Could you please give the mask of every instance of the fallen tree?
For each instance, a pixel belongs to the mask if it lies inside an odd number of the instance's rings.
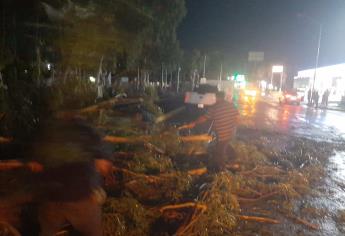
[[[145,126],[140,118],[138,122],[132,118],[141,112],[134,107],[130,114],[123,111],[119,112],[108,109],[114,105],[114,101],[90,107],[78,114],[88,115],[89,122],[104,133],[103,140],[113,148],[112,160],[114,165],[113,173],[116,178],[116,184],[107,187],[109,197],[104,207],[104,235],[237,235],[258,233],[264,235],[268,232],[274,235],[276,227],[286,222],[303,227],[303,230],[319,230],[319,225],[311,223],[314,219],[299,213],[295,203],[314,193],[313,187],[325,173],[322,166],[327,156],[332,154],[334,146],[303,139],[294,138],[289,151],[278,152],[272,149],[263,140],[259,144],[241,140],[234,141],[230,144],[236,152],[236,161],[226,163],[227,172],[213,173],[207,170],[208,150],[207,144],[211,137],[207,135],[189,136],[181,137],[176,129],[152,122]],[[7,180],[17,180],[20,176],[13,176]],[[96,111],[103,110],[100,118]],[[160,116],[157,112],[156,119]]]

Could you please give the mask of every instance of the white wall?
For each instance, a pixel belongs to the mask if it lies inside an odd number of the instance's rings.
[[[337,65],[322,67],[318,68],[316,72],[316,78],[314,88],[319,92],[320,96],[324,93],[327,89],[331,91],[329,99],[330,102],[340,102],[343,95],[345,95],[345,64],[339,64]],[[309,78],[309,84],[308,84],[305,92],[307,93],[307,90],[313,86],[314,77],[315,69],[309,69],[307,70],[299,71],[297,75],[294,80],[294,87],[297,88],[301,87],[303,83],[301,83],[303,79]]]

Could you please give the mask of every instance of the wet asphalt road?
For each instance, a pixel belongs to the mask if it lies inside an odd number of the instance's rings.
[[[275,150],[283,150],[287,148],[290,140],[297,136],[331,144],[340,144],[340,146],[345,146],[344,142],[345,138],[345,112],[331,110],[310,108],[305,105],[281,105],[277,102],[270,100],[259,99],[258,101],[249,103],[245,102],[238,105],[241,116],[240,121],[240,126],[237,133],[237,139],[251,143],[259,142],[263,140],[271,140],[264,143]],[[321,193],[317,196],[304,199],[303,202],[319,210],[328,213],[321,219],[310,219],[312,223],[315,223],[321,227],[318,231],[312,231],[294,224],[286,224],[277,229],[277,235],[288,235],[325,236],[323,235],[338,236],[345,235],[345,226],[337,224],[336,219],[340,211],[345,211],[345,169],[345,152],[334,150],[334,154],[330,156],[325,167],[326,176],[316,188]],[[202,113],[199,109],[187,109],[187,111],[180,114],[171,121],[174,124],[179,125],[193,120]],[[179,102],[168,103],[175,105],[174,109],[182,105],[183,101],[180,98]],[[207,125],[200,130],[207,130]]]
[[[238,106],[241,114],[241,124],[247,127],[259,129],[271,130],[286,133],[294,134],[313,139],[329,141],[336,140],[345,139],[345,112],[331,110],[310,108],[304,105],[296,106],[298,105],[280,105],[277,102],[260,100],[254,103],[243,103]]]
[[[332,143],[337,142],[343,143],[345,139],[345,112],[331,110],[310,108],[304,105],[297,106],[295,105],[280,105],[277,102],[260,100],[255,103],[244,103],[239,105],[239,109],[241,114],[241,125],[254,129],[273,131],[291,136],[300,136],[319,141],[324,141]],[[340,211],[345,211],[345,151],[335,151],[334,155],[330,157],[325,167],[326,173],[326,177],[316,189],[321,193],[315,198],[309,198],[304,202],[320,210],[326,210],[328,213],[324,216],[322,220],[313,221],[320,226],[320,230],[312,232],[305,231],[300,235],[332,235],[336,236],[345,235],[345,226],[337,224],[336,218],[338,217]],[[280,146],[283,141],[282,136],[272,143],[276,146]],[[299,235],[296,230],[291,230],[289,235]]]

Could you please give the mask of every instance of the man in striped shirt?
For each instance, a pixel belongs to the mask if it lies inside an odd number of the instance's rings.
[[[226,157],[227,151],[231,148],[229,145],[230,140],[235,136],[236,129],[238,122],[239,114],[238,110],[234,106],[234,104],[224,100],[224,92],[218,92],[216,102],[212,107],[210,107],[206,114],[200,117],[194,122],[182,127],[189,129],[193,128],[197,125],[205,122],[209,120],[213,120],[213,128],[216,133],[217,137],[217,141],[214,154],[212,158],[209,162],[209,167],[216,171],[221,171],[225,169],[225,167],[227,156]],[[234,154],[234,150],[229,150],[232,151]]]

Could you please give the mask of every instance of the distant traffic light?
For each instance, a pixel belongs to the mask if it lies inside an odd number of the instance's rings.
[[[234,80],[237,81],[239,74],[240,73],[235,72],[233,76],[234,76]]]
[[[235,72],[231,78],[231,80],[238,82],[242,82],[245,81],[245,75],[241,74],[240,74],[236,72],[236,74]]]

